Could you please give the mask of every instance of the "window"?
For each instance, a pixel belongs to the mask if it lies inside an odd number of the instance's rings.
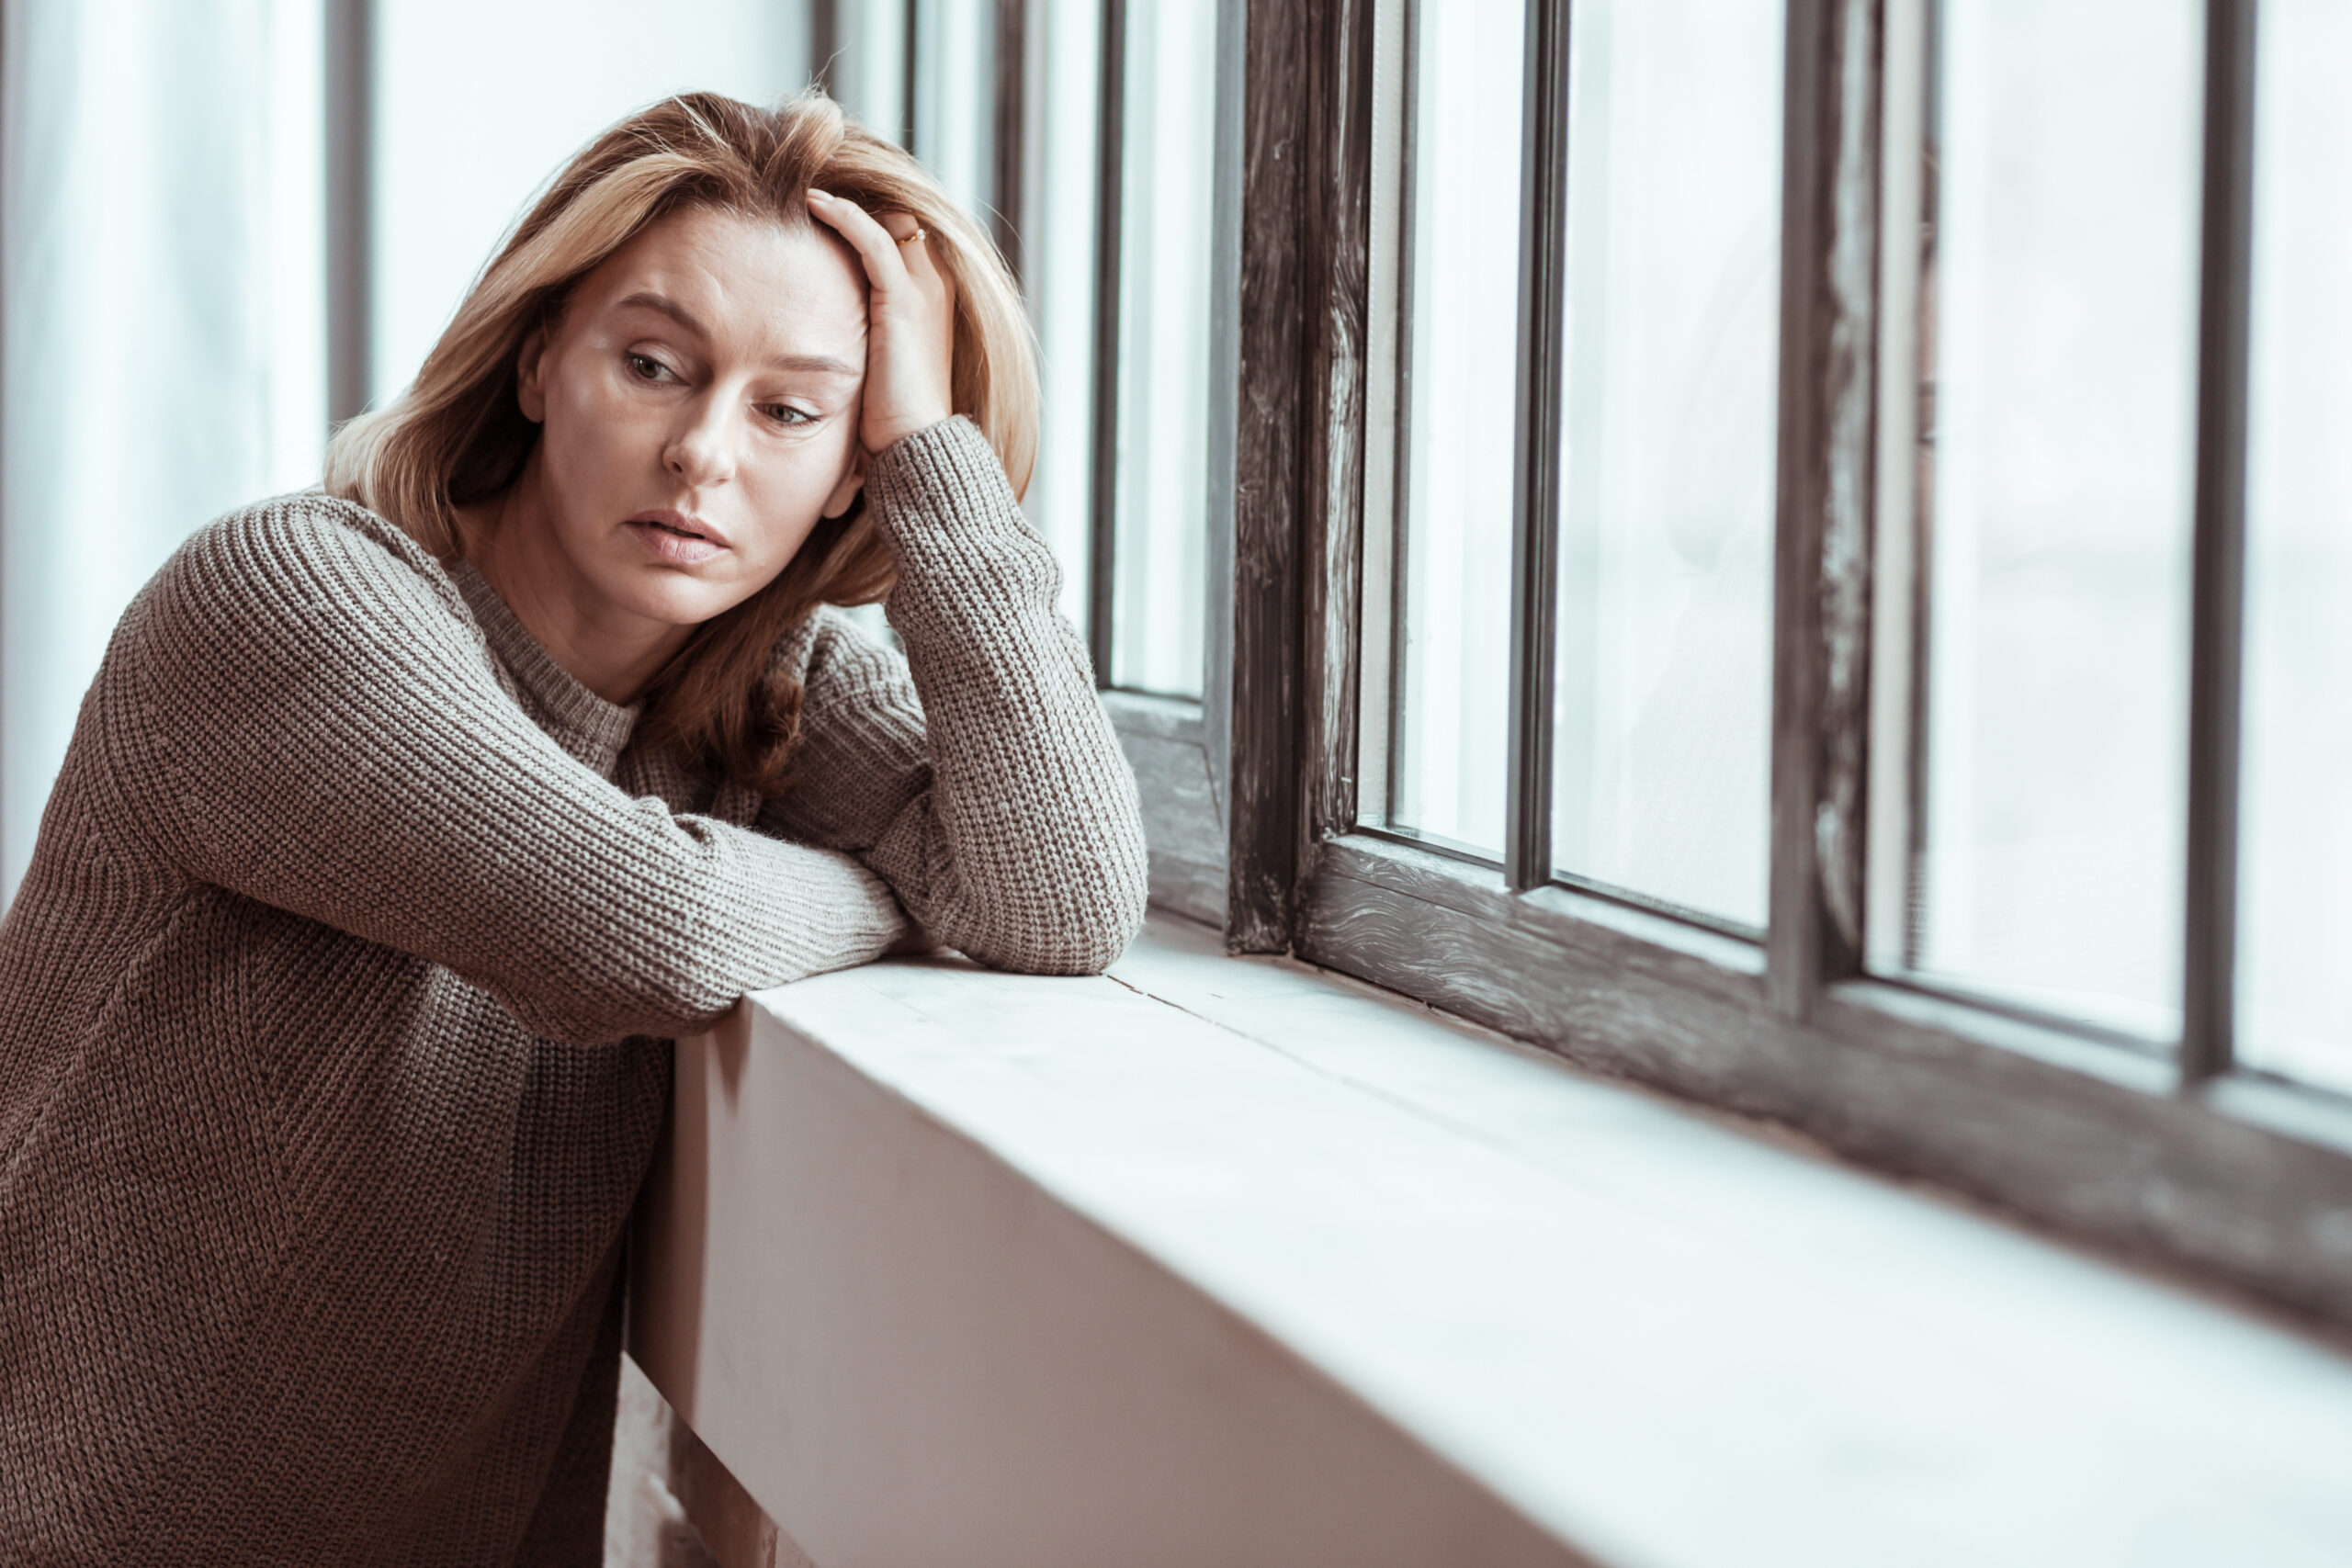
[[[1513,408],[1516,352],[1516,244],[1509,243],[1519,190],[1521,12],[1511,0],[1483,0],[1450,10],[1442,25],[1427,6],[1400,16],[1413,94],[1403,110],[1412,179],[1397,208],[1398,229],[1380,238],[1396,248],[1398,343],[1393,553],[1394,598],[1374,608],[1396,617],[1388,636],[1367,636],[1365,712],[1387,708],[1366,726],[1364,820],[1431,843],[1498,853],[1504,809],[1504,748],[1510,663],[1507,606],[1511,568]]]
[[[1571,57],[1566,181],[1529,220],[1555,230],[1560,253],[1556,482],[1544,487],[1543,558],[1554,561],[1548,757],[1550,872],[1752,930],[1764,925],[1780,96],[1781,7],[1770,0],[1676,0],[1580,6]],[[1479,7],[1413,7],[1404,15],[1409,181],[1400,229],[1373,238],[1400,250],[1397,481],[1391,540],[1367,536],[1367,548],[1395,555],[1393,603],[1366,604],[1394,626],[1366,635],[1362,819],[1368,825],[1500,863],[1505,842],[1519,346],[1521,158],[1523,6],[1492,0]]]
[[[1160,4],[1117,5],[1116,145],[1102,144],[1097,155],[1115,162],[1115,179],[1102,187],[1118,223],[1106,236],[1105,278],[1115,278],[1114,371],[1099,388],[1113,401],[1104,420],[1110,441],[1095,457],[1110,476],[1112,524],[1103,570],[1110,576],[1109,684],[1197,699],[1202,693],[1208,458],[1210,302],[1216,6],[1208,0],[1170,0]]]
[[[1054,546],[1147,807],[1156,901],[1220,926],[1238,950],[1294,953],[1682,1095],[1789,1122],[1840,1148],[2352,1322],[2352,400],[2338,367],[2352,352],[2352,220],[2336,197],[2352,129],[2328,69],[2352,44],[2333,0],[837,0],[765,10],[712,2],[699,55],[641,53],[598,96],[647,97],[681,73],[762,96],[815,72],[865,121],[908,141],[991,231],[1027,286],[1043,356],[1046,423],[1027,509]],[[379,369],[394,379],[433,327],[399,300],[447,298],[489,236],[437,241],[400,212],[424,164],[381,174]],[[431,104],[432,64],[390,21],[376,35],[389,126]],[[551,98],[531,171],[594,127]]]
[[[1922,28],[1932,115],[1902,154],[1919,165],[1913,355],[1917,390],[1913,446],[1880,460],[1913,474],[1880,517],[1908,572],[1878,572],[1875,612],[1908,688],[1879,705],[1885,728],[1872,738],[1872,854],[1895,861],[1879,877],[1870,966],[2163,1042],[2179,1033],[2198,298],[2201,14],[2193,0],[1938,1]]]
[[[1577,7],[1568,93],[1561,468],[1557,498],[1551,814],[1552,868],[1585,885],[1619,888],[1754,931],[1766,925],[1781,95],[1780,0],[1615,0]]]
[[[2244,787],[2238,1034],[2248,1065],[2352,1092],[2352,389],[2342,370],[2352,352],[2352,209],[2336,196],[2352,152],[2352,111],[2329,66],[2352,51],[2352,10],[2323,0],[2273,0],[2262,9],[2256,108]]]
[[[1931,1176],[2087,1235],[2161,1252],[2304,1308],[2352,1319],[2352,1257],[2315,1240],[2352,1224],[2351,988],[2340,886],[2352,874],[2352,469],[2341,456],[2352,231],[2331,191],[2352,134],[2326,71],[2352,41],[2326,0],[1483,0],[1145,7],[1107,0],[1023,3],[1028,188],[1021,236],[1047,356],[1048,434],[1034,509],[1083,578],[1099,664],[1148,805],[1156,899],[1217,922],[1241,950],[1293,952],[1676,1092],[1791,1122],[1861,1157]]]
[[[1099,164],[1102,99],[1102,7],[1100,0],[1029,0],[1023,9],[1028,24],[1023,185],[1026,204],[1019,235],[1019,260],[1040,344],[1044,412],[1041,441],[1027,502],[1029,514],[1051,543],[1063,568],[1063,610],[1082,632],[1090,626],[1091,586]]]
[[[994,0],[913,0],[907,9],[914,41],[909,82],[907,118],[911,148],[984,227],[998,227],[994,220],[1004,196],[998,161],[995,107],[998,83],[995,57],[997,20]]]

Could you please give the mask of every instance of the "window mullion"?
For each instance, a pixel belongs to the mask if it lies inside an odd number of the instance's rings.
[[[918,106],[922,85],[922,74],[919,42],[922,30],[921,0],[902,0],[899,71],[900,124],[896,137],[901,146],[919,157],[937,157],[935,150],[919,145],[918,128]]]
[[[1318,6],[1308,0],[1253,0],[1236,8],[1241,91],[1238,283],[1233,334],[1237,384],[1232,454],[1234,475],[1227,729],[1228,829],[1227,944],[1237,952],[1282,952],[1290,947],[1298,846],[1300,688],[1305,679],[1300,574],[1306,570],[1307,471],[1321,449],[1308,428],[1322,400],[1313,384],[1323,342],[1322,293],[1309,276],[1322,256],[1332,217],[1321,208],[1326,156],[1309,139],[1330,134],[1329,49],[1344,8]]]
[[[1297,791],[1294,883],[1310,880],[1321,841],[1355,825],[1363,667],[1358,613],[1363,588],[1368,488],[1394,471],[1384,466],[1375,480],[1374,442],[1394,430],[1393,404],[1374,392],[1375,381],[1394,377],[1393,337],[1381,348],[1372,320],[1377,243],[1374,232],[1376,181],[1394,117],[1383,39],[1393,43],[1397,6],[1384,0],[1352,0],[1329,9],[1317,46],[1319,108],[1309,122],[1321,138],[1306,151],[1311,208],[1323,215],[1302,277],[1315,334],[1306,348],[1298,584],[1300,677],[1295,714]],[[1375,405],[1385,433],[1373,435]]]
[[[1234,649],[1238,587],[1235,567],[1240,479],[1242,232],[1244,219],[1244,114],[1247,98],[1246,59],[1249,0],[1216,0],[1214,122],[1210,130],[1213,162],[1209,324],[1205,573],[1202,728],[1214,815],[1223,840],[1228,887],[1230,883],[1236,679]],[[1229,909],[1216,919],[1225,924]]]
[[[1860,972],[1861,938],[1874,380],[1881,68],[1878,6],[1870,0],[1789,0],[1781,272],[1779,468],[1775,556],[1771,841],[1767,990],[1775,1011],[1800,1020],[1810,1015],[1825,981]]]
[[[1024,276],[1019,224],[1025,209],[1026,138],[1029,120],[1026,0],[995,0],[994,12],[992,128],[989,235],[1017,279]]]
[[[2208,0],[2192,592],[2181,1073],[2191,1085],[2228,1071],[2233,1055],[2235,947],[2249,359],[2256,0]]]
[[[1552,876],[1551,822],[1563,367],[1570,15],[1569,0],[1528,0],[1523,104],[1511,607],[1511,650],[1504,851],[1506,880],[1516,892],[1544,886]]]
[[[1124,118],[1126,0],[1102,0],[1096,221],[1091,529],[1088,637],[1098,685],[1108,687],[1112,680],[1116,523],[1121,216],[1124,174]]]
[[[809,0],[808,13],[810,52],[809,78],[812,83],[838,100],[842,90],[833,74],[833,69],[840,48],[840,0]]]
[[[335,426],[365,411],[371,398],[372,364],[370,323],[373,312],[373,10],[371,0],[332,0],[326,12],[327,322],[329,423]]]

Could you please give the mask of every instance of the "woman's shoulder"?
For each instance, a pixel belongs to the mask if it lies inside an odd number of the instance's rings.
[[[390,520],[354,501],[329,494],[315,487],[256,501],[216,517],[192,534],[180,553],[201,560],[243,559],[255,568],[287,570],[338,568],[373,572],[390,569],[430,581],[448,582],[447,571],[425,549]]]
[[[443,565],[391,522],[358,504],[310,489],[239,506],[190,534],[121,615],[107,659],[123,670],[146,670],[148,681],[172,670],[244,670],[244,681],[397,680],[402,671],[480,655],[483,633]]]
[[[358,503],[313,488],[259,500],[214,518],[189,536],[158,575],[156,586],[178,600],[266,617],[280,608],[297,613],[311,624],[338,604],[360,607],[387,601],[436,602],[461,619],[471,619],[463,598],[443,564],[391,521]]]

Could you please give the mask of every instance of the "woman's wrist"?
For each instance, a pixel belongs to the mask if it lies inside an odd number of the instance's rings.
[[[976,552],[991,558],[1001,553],[1004,534],[1030,532],[995,450],[967,415],[951,415],[903,437],[870,460],[865,489],[871,514],[905,570],[947,566]]]
[[[933,429],[955,417],[953,411],[943,406],[935,411],[927,411],[892,422],[888,428],[879,433],[880,445],[869,450],[869,461],[876,461],[909,440]]]

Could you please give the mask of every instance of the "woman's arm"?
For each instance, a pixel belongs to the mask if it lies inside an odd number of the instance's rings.
[[[786,843],[629,796],[564,752],[500,688],[472,623],[436,566],[392,525],[345,503],[305,494],[231,516],[192,538],[127,613],[96,690],[108,765],[130,812],[163,858],[187,875],[444,964],[491,991],[534,1032],[582,1043],[684,1032],[707,1024],[748,990],[873,958],[905,931],[904,917],[885,886],[845,855]]]
[[[866,483],[867,501],[901,568],[888,614],[908,647],[907,661],[835,622],[820,636],[806,682],[795,788],[763,812],[766,829],[851,851],[886,879],[925,933],[993,966],[1045,973],[1098,972],[1119,954],[1140,923],[1147,890],[1146,855],[1134,781],[1096,693],[1084,645],[1056,608],[1060,576],[1048,548],[1022,516],[995,454],[971,423],[957,417],[905,438],[875,457]]]

